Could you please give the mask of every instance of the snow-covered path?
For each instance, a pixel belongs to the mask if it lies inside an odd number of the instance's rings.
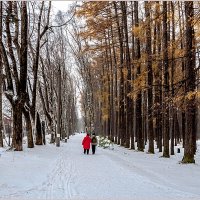
[[[199,154],[196,159],[197,164],[193,165],[179,165],[177,160],[181,160],[181,154],[174,156],[169,159],[159,158],[159,154],[151,155],[140,152],[136,152],[120,147],[116,147],[112,150],[97,148],[96,155],[83,155],[82,150],[81,141],[85,135],[79,134],[71,137],[68,143],[62,143],[60,148],[50,145],[34,148],[36,149],[27,149],[23,152],[4,152],[0,158],[0,199],[88,199],[105,199],[168,199],[172,200],[181,199],[200,199],[200,177]]]

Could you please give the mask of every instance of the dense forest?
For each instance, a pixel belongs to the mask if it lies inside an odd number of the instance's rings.
[[[200,39],[200,3],[189,1],[147,1],[143,2],[137,1],[115,1],[85,2],[73,3],[68,13],[58,12],[54,17],[51,12],[51,2],[38,1],[26,2],[6,1],[8,2],[0,2],[0,85],[2,89],[0,95],[0,111],[3,113],[2,102],[5,98],[6,106],[10,105],[13,123],[12,140],[12,148],[18,151],[23,150],[23,122],[25,122],[28,148],[33,148],[34,144],[39,145],[45,144],[45,134],[51,134],[51,143],[56,142],[59,147],[59,141],[68,137],[76,131],[78,122],[77,105],[77,92],[78,94],[85,126],[89,130],[94,129],[97,134],[108,138],[115,143],[124,147],[141,151],[148,145],[148,153],[154,153],[156,148],[167,158],[175,154],[174,147],[179,143],[183,144],[184,150],[183,163],[195,163],[194,157],[196,150],[199,96],[198,90],[200,57],[199,45]],[[0,146],[3,146],[3,139],[6,135],[1,131],[0,136]],[[2,130],[3,124],[2,114],[0,117],[0,126]],[[76,65],[76,73],[71,69]]]
[[[156,148],[163,153],[163,157],[169,157],[174,154],[174,146],[181,142],[185,150],[182,163],[193,163],[196,149],[198,104],[199,60],[199,30],[200,23],[199,16],[199,12],[200,6],[199,2],[176,2],[171,1],[165,2],[154,1],[137,2],[117,2],[113,1],[111,2],[85,2],[77,9],[76,18],[71,24],[71,35],[73,35],[73,51],[77,59],[84,85],[82,93],[82,104],[85,120],[85,126],[90,127],[94,126],[97,134],[107,136],[112,141],[122,146],[140,151],[144,151],[145,145],[148,144],[148,153],[154,153]]]

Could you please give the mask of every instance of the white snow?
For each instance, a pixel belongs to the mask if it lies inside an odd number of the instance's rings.
[[[24,152],[6,152],[5,149],[0,149],[1,154],[0,159],[0,199],[75,199],[85,199],[90,200],[94,199],[103,200],[112,199],[119,200],[123,199],[136,200],[150,200],[159,199],[182,200],[187,199],[200,200],[200,153],[197,151],[196,164],[184,165],[178,163],[182,158],[183,149],[181,149],[181,154],[177,154],[169,159],[159,157],[163,154],[157,153],[153,155],[126,149],[122,147],[115,146],[114,150],[97,148],[96,155],[84,155],[81,144],[84,134],[76,134],[75,136],[71,136],[67,143],[61,143],[61,147],[56,147],[53,145],[48,144],[45,146],[37,146],[33,149],[24,148]]]
[[[13,101],[16,102],[17,101],[19,97],[16,95],[13,96]]]

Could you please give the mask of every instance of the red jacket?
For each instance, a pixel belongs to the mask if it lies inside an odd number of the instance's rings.
[[[82,142],[83,148],[86,149],[90,149],[91,138],[88,136],[84,137],[84,138]]]

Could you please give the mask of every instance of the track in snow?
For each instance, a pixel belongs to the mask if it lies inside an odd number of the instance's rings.
[[[178,170],[183,170],[183,173],[187,176],[186,172],[190,172],[187,167],[185,168],[173,162],[173,159],[169,160],[158,159],[154,154],[154,156],[128,150],[121,147],[116,147],[114,151],[110,150],[104,150],[98,147],[95,155],[84,155],[81,144],[84,135],[79,134],[70,138],[67,144],[62,143],[60,148],[51,147],[50,159],[44,161],[47,166],[46,175],[40,180],[39,178],[42,172],[33,170],[31,177],[36,176],[39,180],[38,184],[27,188],[7,187],[7,191],[2,196],[0,191],[0,199],[10,199],[14,198],[19,199],[64,199],[69,200],[88,199],[86,200],[95,199],[152,199],[150,200],[159,199],[181,200],[186,199],[200,199],[200,192],[198,189],[198,177],[194,177],[194,183],[196,183],[196,188],[190,186],[192,182],[191,181],[187,183],[187,178],[181,177]],[[168,174],[172,173],[173,170],[179,177],[174,178],[168,177]],[[199,171],[199,166],[192,166],[194,168]],[[45,147],[43,153],[48,150],[49,147]],[[42,160],[36,164],[41,165]],[[181,178],[181,181],[177,181],[177,179]]]
[[[63,153],[61,153],[59,157],[56,161],[55,164],[55,168],[51,171],[47,177],[47,180],[42,184],[41,189],[42,192],[40,193],[42,194],[40,198],[43,199],[55,199],[56,196],[56,198],[67,199],[71,199],[76,193],[74,189],[74,188],[71,187],[71,183],[73,182],[73,176],[75,176],[75,167],[72,159],[70,162],[69,160],[63,157]]]

